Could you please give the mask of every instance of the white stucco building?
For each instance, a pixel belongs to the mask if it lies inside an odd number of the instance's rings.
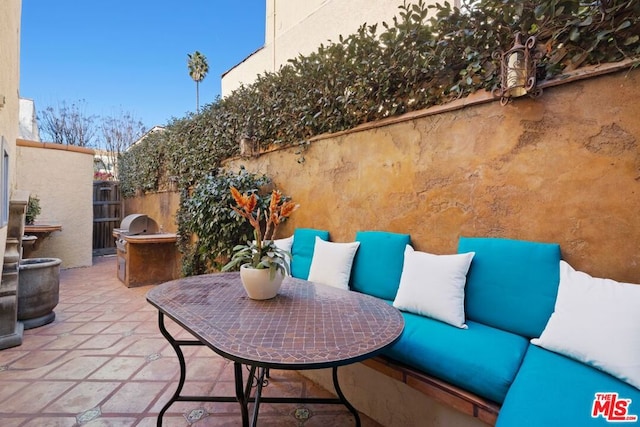
[[[315,51],[321,43],[326,43],[330,40],[337,41],[340,35],[347,36],[356,32],[359,27],[364,24],[370,25],[383,22],[391,23],[394,16],[398,15],[399,11],[398,7],[404,3],[400,0],[266,0],[265,45],[222,75],[221,93],[223,97],[228,95],[242,84],[251,84],[259,74],[276,71],[290,59],[301,54],[305,55]],[[435,4],[436,0],[426,0],[426,4]],[[458,6],[459,1],[452,2]]]

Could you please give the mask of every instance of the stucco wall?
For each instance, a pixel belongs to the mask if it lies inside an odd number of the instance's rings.
[[[62,259],[62,268],[90,266],[92,261],[93,194],[92,190],[93,174],[93,150],[50,143],[41,143],[19,140],[17,151],[17,177],[20,188],[38,196],[40,200],[41,213],[36,219],[36,223],[45,224],[62,224],[62,231],[57,231],[41,241],[37,250],[32,253],[29,257],[54,257]]]
[[[494,236],[561,243],[563,257],[576,268],[597,276],[640,283],[640,146],[640,70],[634,69],[545,89],[540,99],[519,99],[505,107],[492,102],[420,117],[423,113],[409,115],[386,126],[367,126],[368,130],[348,132],[313,140],[300,163],[299,147],[274,152],[255,159],[237,159],[227,165],[234,170],[243,164],[248,170],[267,174],[301,206],[282,234],[289,233],[296,227],[328,228],[334,241],[353,241],[356,231],[374,229],[410,233],[416,249],[442,254],[455,252],[459,236]]]
[[[365,23],[369,25],[384,22],[392,22],[392,18],[398,15],[398,6],[402,4],[402,0],[377,0],[373,3],[369,0],[314,0],[310,1],[290,0],[266,0],[265,46],[226,73],[222,78],[222,96],[228,95],[242,83],[248,84],[254,81],[256,76],[267,71],[276,71],[290,59],[302,54],[308,54],[316,50],[322,43],[326,44],[328,40],[337,41],[340,35],[347,36],[356,32],[359,27]],[[425,4],[435,4],[434,0],[426,0]]]
[[[158,193],[151,193],[144,196],[130,198],[124,199],[124,215],[137,214],[144,214],[156,221],[158,225],[165,233],[177,233],[177,226],[175,216],[179,208],[180,196],[179,192],[160,192]]]
[[[0,10],[0,140],[4,137],[9,155],[9,187],[12,191],[16,189],[15,161],[16,141],[18,136],[19,110],[19,73],[21,0],[3,0]],[[2,271],[7,233],[7,226],[0,227],[0,271]]]
[[[284,192],[302,206],[281,230],[280,237],[288,236],[296,226],[329,229],[333,241],[353,241],[356,231],[373,229],[410,233],[416,249],[442,254],[456,252],[458,236],[494,236],[561,243],[563,257],[576,268],[597,276],[640,284],[640,155],[640,70],[623,71],[551,87],[537,100],[519,99],[504,107],[484,93],[450,104],[375,123],[369,123],[356,130],[313,138],[308,149],[300,154],[300,147],[274,151],[255,158],[230,160],[225,167],[237,170],[242,164],[250,171],[268,174]],[[356,407],[385,425],[480,426],[480,421],[441,405],[417,391],[361,364],[344,367],[340,374],[344,392]],[[304,374],[331,390],[330,372],[319,370]]]

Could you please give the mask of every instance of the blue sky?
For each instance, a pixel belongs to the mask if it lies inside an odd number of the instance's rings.
[[[173,117],[182,117],[196,109],[195,83],[188,75],[187,54],[198,50],[206,56],[209,64],[209,73],[200,86],[200,105],[213,102],[220,93],[220,76],[264,44],[265,0],[22,0],[20,97],[34,99],[38,111],[64,101],[68,103],[85,100],[85,112],[99,116],[116,115],[121,111],[130,111],[148,127],[167,123]]]

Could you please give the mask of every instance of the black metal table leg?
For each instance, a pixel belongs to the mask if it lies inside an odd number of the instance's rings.
[[[338,377],[337,372],[338,367],[336,366],[332,368],[333,380],[334,387],[338,396],[340,400],[354,416],[356,423],[356,427],[360,427],[361,423],[358,411],[351,404],[346,398],[343,393],[339,385]]]
[[[245,391],[242,370],[242,364],[238,362],[234,362],[234,373],[236,394],[236,398],[240,406],[242,419],[242,423],[243,427],[249,427],[249,419],[248,408],[250,388],[250,382],[252,376],[250,372],[248,382],[248,393],[246,392]]]
[[[176,353],[178,358],[180,369],[180,376],[177,388],[169,401],[163,407],[158,415],[157,422],[157,427],[162,427],[162,419],[164,414],[168,409],[179,397],[185,382],[186,374],[186,365],[183,353],[178,343],[168,331],[164,324],[164,315],[160,310],[158,319],[160,331],[170,344]]]

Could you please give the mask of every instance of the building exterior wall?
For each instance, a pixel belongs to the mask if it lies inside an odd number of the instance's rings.
[[[0,140],[4,139],[5,147],[9,156],[9,187],[10,193],[16,190],[16,141],[18,137],[19,121],[19,75],[21,0],[3,0],[0,10]],[[0,270],[2,269],[7,235],[7,227],[0,224]]]
[[[41,143],[19,140],[17,150],[17,177],[20,188],[38,196],[40,200],[41,213],[36,219],[36,224],[61,225],[62,231],[55,231],[38,243],[38,248],[29,257],[54,257],[62,259],[62,268],[88,266],[92,265],[93,211],[93,150],[83,148],[50,143]]]
[[[242,84],[251,84],[260,73],[277,71],[289,59],[294,58],[300,54],[306,55],[316,50],[322,43],[326,44],[328,40],[337,41],[340,35],[347,36],[356,32],[359,27],[365,23],[369,25],[384,22],[392,22],[392,18],[398,15],[398,8],[403,2],[399,0],[311,0],[307,1],[293,0],[266,0],[265,46],[257,51],[223,75],[221,84],[223,97],[228,95]],[[427,0],[426,4],[435,4],[435,0]]]

